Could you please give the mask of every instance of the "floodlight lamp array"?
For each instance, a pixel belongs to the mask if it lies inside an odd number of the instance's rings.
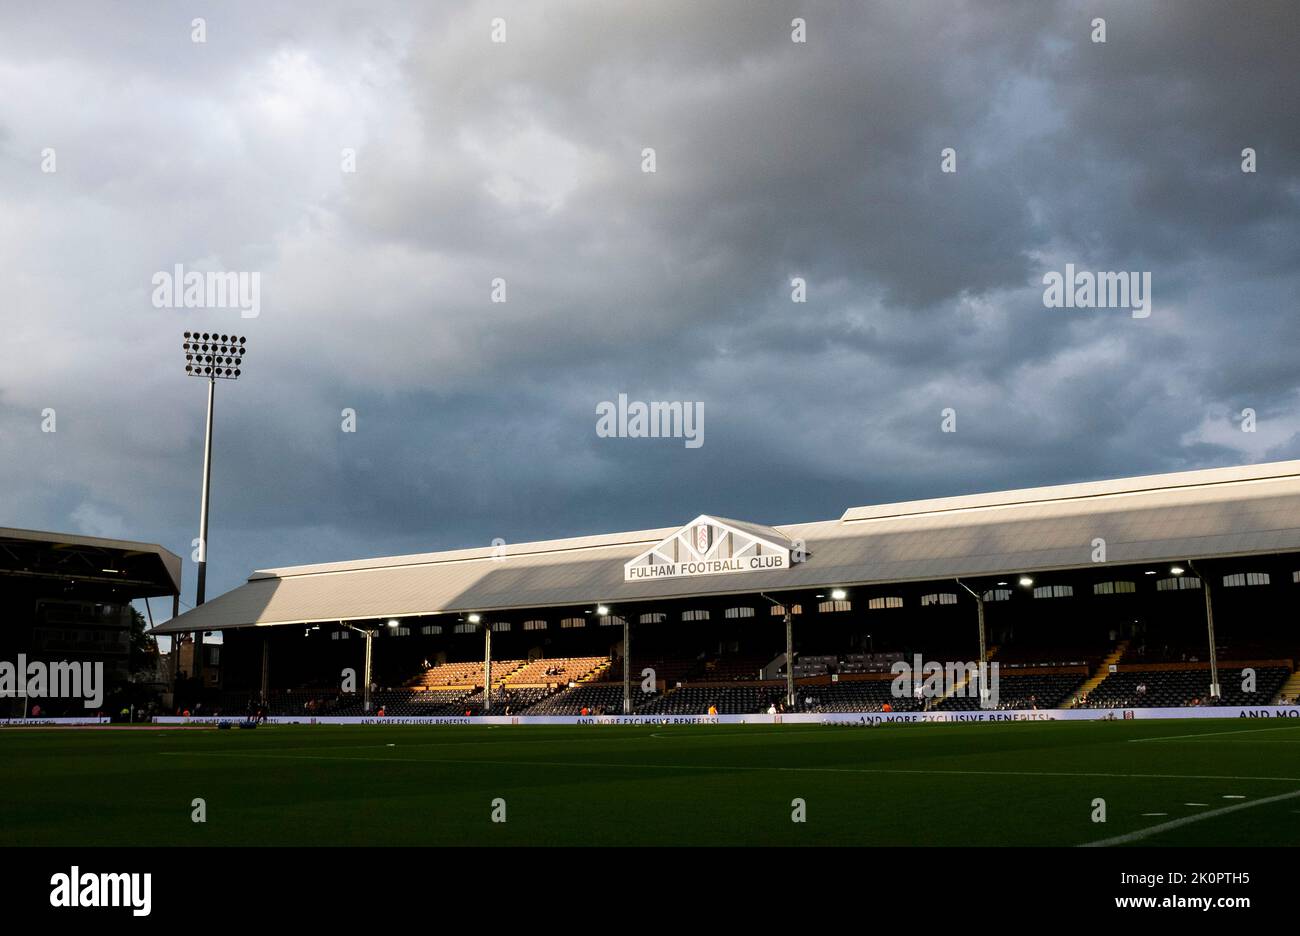
[[[241,375],[242,358],[247,350],[246,337],[226,334],[186,331],[184,335],[185,371],[190,376],[236,380]]]

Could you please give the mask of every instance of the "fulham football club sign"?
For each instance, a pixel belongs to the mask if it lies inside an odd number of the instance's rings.
[[[625,581],[641,581],[654,579],[780,570],[790,568],[791,542],[775,529],[703,515],[625,564]]]

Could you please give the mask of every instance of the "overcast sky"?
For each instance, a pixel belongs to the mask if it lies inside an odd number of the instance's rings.
[[[247,334],[250,348],[240,381],[218,384],[209,596],[239,584],[253,568],[678,524],[704,512],[774,524],[837,517],[848,505],[1299,457],[1300,237],[1300,6],[1293,2],[643,2],[84,3],[0,6],[0,280],[6,288],[0,343],[0,524],[155,541],[187,557],[198,523],[205,382],[183,374],[184,329]],[[595,407],[623,392],[632,400],[702,403],[705,441],[598,437]],[[1076,269],[1151,273],[1151,311],[1046,308],[1043,275]],[[152,278],[174,268],[258,274],[260,311],[155,307]],[[793,278],[806,280],[806,302],[792,302]],[[342,432],[343,409],[356,410],[356,432]],[[806,20],[806,42],[791,41],[795,17]],[[492,302],[493,279],[505,280],[506,302]],[[193,565],[186,561],[186,604],[193,601]],[[943,150],[955,150],[956,172],[943,172]]]

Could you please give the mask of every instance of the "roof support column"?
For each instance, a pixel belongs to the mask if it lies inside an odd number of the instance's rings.
[[[171,679],[172,707],[175,708],[178,701],[176,697],[177,682],[179,678],[180,654],[181,633],[173,633],[171,637],[171,664],[170,671]],[[172,619],[176,618],[179,614],[179,594],[173,594]]]
[[[1204,574],[1189,560],[1188,566],[1201,580],[1205,601],[1207,637],[1210,668],[1210,681],[1209,694],[1211,698],[1217,700],[1221,698],[1220,685],[1218,675],[1216,638],[1214,628],[1211,587],[1209,577]]]
[[[264,635],[262,645],[262,659],[260,689],[260,698],[264,707],[267,704],[269,695],[269,637]]]
[[[982,709],[985,706],[988,695],[985,679],[985,675],[987,671],[987,657],[984,598],[982,594],[972,589],[959,579],[953,580],[964,589],[975,599],[977,606],[978,638],[978,649],[979,655],[977,659],[980,700]]]
[[[1208,577],[1201,576],[1206,606],[1206,621],[1210,668],[1210,696],[1217,701],[1221,696],[1217,660],[1217,651],[1213,617],[1211,585]]]
[[[630,647],[631,643],[630,630],[630,613],[624,613],[623,619],[623,714],[631,714],[632,709],[631,702],[630,677]]]
[[[491,707],[492,682],[491,659],[491,639],[492,627],[490,622],[485,621],[483,625],[484,629],[484,670],[485,676],[483,714],[489,714]]]
[[[793,671],[793,652],[792,611],[788,596],[784,602],[777,601],[765,593],[759,592],[760,596],[782,610],[785,635],[786,704],[790,712],[794,712],[796,700]]]
[[[365,642],[363,692],[363,712],[368,715],[371,709],[372,659],[372,641],[376,631],[358,627],[346,621],[340,621],[340,626],[357,633],[361,634]]]
[[[371,708],[372,662],[372,647],[374,632],[370,630],[363,630],[362,632],[365,642],[363,710],[365,714],[369,715]]]
[[[793,671],[793,649],[792,626],[792,615],[788,604],[784,610],[785,643],[786,647],[786,687],[787,707],[790,712],[795,711],[796,698]]]
[[[1210,696],[1218,701],[1221,697],[1217,660],[1217,651],[1212,608],[1211,588],[1208,579],[1202,579],[1206,603],[1207,636],[1209,648],[1210,674]]]

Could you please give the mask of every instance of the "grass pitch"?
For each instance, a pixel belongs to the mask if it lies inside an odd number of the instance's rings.
[[[424,727],[420,726],[266,726],[253,730],[0,729],[0,845],[870,845],[1076,845],[1114,840],[1116,845],[1292,845],[1300,841],[1300,722],[1241,720],[889,725],[875,728],[811,726]],[[195,797],[206,802],[206,823],[192,822]],[[806,822],[792,822],[796,798],[806,803]],[[506,822],[492,822],[496,799],[504,800]],[[1093,822],[1097,798],[1105,801],[1106,823]]]

